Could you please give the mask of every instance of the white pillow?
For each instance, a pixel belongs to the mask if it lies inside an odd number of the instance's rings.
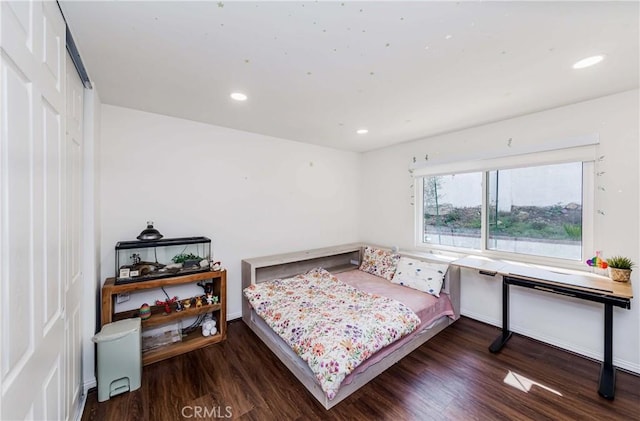
[[[425,262],[405,257],[401,257],[398,263],[396,272],[391,282],[405,286],[431,294],[438,297],[443,284],[444,278],[448,269],[449,264],[442,264]]]

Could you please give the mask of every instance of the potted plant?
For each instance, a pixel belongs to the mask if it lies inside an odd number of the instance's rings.
[[[181,253],[171,258],[174,263],[183,263],[183,268],[187,268],[197,266],[202,259],[202,258],[192,253]]]
[[[609,276],[613,281],[622,282],[627,282],[630,280],[630,276],[632,268],[635,265],[629,258],[620,256],[614,256],[607,259]]]

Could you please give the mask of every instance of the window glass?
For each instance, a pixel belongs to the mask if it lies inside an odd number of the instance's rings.
[[[583,173],[582,162],[569,163],[493,171],[488,172],[488,202],[487,206],[488,218],[487,249],[541,256],[580,260],[582,255],[582,187]]]
[[[433,244],[475,249],[481,249],[481,219],[482,197],[482,172],[432,176],[423,178],[423,208],[424,222],[423,243]]]

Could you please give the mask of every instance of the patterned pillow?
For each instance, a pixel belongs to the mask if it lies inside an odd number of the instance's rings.
[[[398,263],[396,272],[392,282],[428,293],[438,297],[443,284],[444,278],[448,269],[448,264],[442,264],[425,262],[405,257],[402,257]]]
[[[366,246],[365,248],[361,266],[360,265],[360,270],[383,278],[389,280],[393,278],[400,255],[387,251]]]

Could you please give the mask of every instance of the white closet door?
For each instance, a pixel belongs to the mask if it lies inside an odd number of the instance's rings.
[[[65,418],[67,396],[65,392],[66,377],[65,340],[65,295],[71,268],[67,264],[68,228],[64,222],[69,215],[67,193],[67,156],[65,142],[65,73],[65,25],[56,2],[0,1],[0,232],[2,241],[0,255],[0,348],[2,353],[0,357],[0,420],[57,420]]]
[[[67,174],[66,180],[67,186],[66,203],[67,213],[66,234],[67,238],[66,249],[67,281],[65,286],[66,320],[65,324],[67,368],[67,392],[65,420],[72,419],[80,408],[82,388],[81,366],[82,356],[82,297],[83,293],[82,274],[82,241],[83,203],[82,199],[83,147],[83,85],[68,54],[67,55],[67,70],[66,145],[65,149]]]

